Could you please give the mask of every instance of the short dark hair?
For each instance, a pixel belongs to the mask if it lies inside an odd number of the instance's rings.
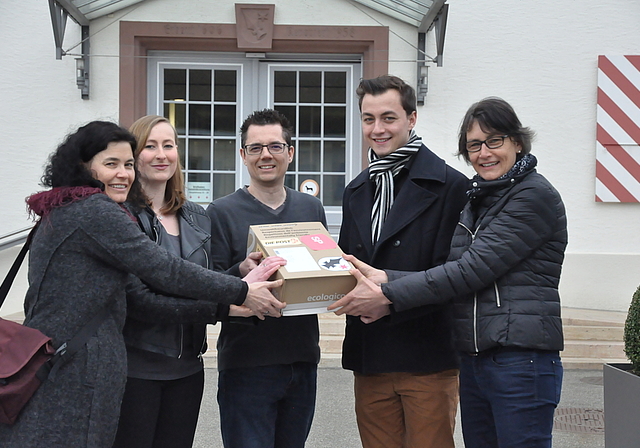
[[[281,125],[283,132],[283,138],[288,145],[292,145],[293,128],[290,122],[284,114],[272,109],[264,109],[259,111],[255,111],[245,119],[240,128],[242,146],[246,145],[246,139],[249,126],[254,125],[261,126],[273,124],[277,124]]]
[[[385,75],[370,79],[361,79],[360,83],[356,90],[359,102],[359,108],[362,112],[362,102],[365,95],[369,94],[374,96],[382,94],[391,89],[397,90],[400,94],[402,106],[408,116],[417,110],[417,104],[415,90],[410,85],[406,83],[399,77],[391,75]]]
[[[468,109],[460,127],[459,136],[458,156],[462,156],[467,162],[470,162],[469,154],[466,147],[467,141],[467,133],[476,121],[484,132],[489,134],[494,133],[504,135],[508,135],[513,141],[521,146],[522,150],[517,156],[517,161],[531,151],[531,143],[535,133],[529,127],[523,127],[514,110],[511,105],[501,98],[495,97],[489,97],[475,103]]]
[[[77,131],[67,135],[65,139],[51,155],[41,181],[43,186],[53,188],[57,187],[88,186],[96,187],[104,190],[104,184],[93,177],[92,173],[87,169],[85,164],[91,161],[94,156],[107,148],[110,143],[124,142],[129,143],[132,149],[132,158],[136,147],[136,141],[134,136],[125,129],[114,123],[105,121],[94,121],[80,127]],[[143,196],[137,173],[128,196],[138,202]]]

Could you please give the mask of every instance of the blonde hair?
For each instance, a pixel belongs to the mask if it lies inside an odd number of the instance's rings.
[[[176,213],[184,204],[186,200],[186,196],[184,190],[184,176],[182,172],[182,166],[178,157],[176,170],[173,176],[167,182],[164,196],[165,204],[160,210],[161,213]],[[133,156],[137,160],[140,153],[144,148],[148,139],[152,129],[159,123],[167,123],[173,129],[176,146],[178,143],[178,136],[175,128],[167,118],[156,115],[148,115],[140,118],[132,124],[129,130],[135,137],[138,144]]]

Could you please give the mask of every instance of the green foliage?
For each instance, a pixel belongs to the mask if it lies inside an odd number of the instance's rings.
[[[640,374],[640,288],[639,286],[633,296],[625,323],[624,332],[624,338],[625,352],[632,364],[633,369],[635,373]]]

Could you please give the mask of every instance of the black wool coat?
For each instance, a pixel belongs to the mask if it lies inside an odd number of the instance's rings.
[[[425,270],[445,262],[449,253],[450,242],[460,213],[466,201],[467,178],[452,168],[423,145],[398,176],[395,201],[383,226],[380,238],[373,248],[371,240],[371,214],[375,185],[369,178],[369,169],[364,170],[346,187],[343,200],[343,219],[339,241],[342,250],[377,268],[410,271]],[[458,364],[452,341],[452,319],[449,305],[423,306],[406,312],[395,312],[371,324],[363,324],[358,317],[348,316],[343,347],[343,367],[363,374],[397,372],[435,372],[456,368]]]

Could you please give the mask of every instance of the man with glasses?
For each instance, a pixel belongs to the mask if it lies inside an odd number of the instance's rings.
[[[413,129],[417,120],[415,90],[398,77],[385,75],[374,79],[362,80],[356,91],[359,101],[363,137],[368,146],[369,167],[346,186],[343,201],[343,216],[339,244],[342,250],[377,268],[405,271],[422,271],[446,262],[452,236],[466,199],[467,179],[428,149]],[[363,448],[454,448],[453,432],[458,400],[458,362],[452,341],[452,321],[449,306],[426,306],[396,313],[390,305],[385,310],[386,316],[374,322],[378,316],[348,316],[342,358],[343,368],[353,370],[357,420]]]
[[[254,317],[224,320],[218,340],[218,395],[223,443],[225,448],[304,447],[311,425],[315,408],[317,365],[320,359],[318,320],[316,314],[260,320]],[[292,129],[288,119],[274,110],[266,109],[252,113],[241,126],[241,143],[240,154],[250,176],[249,185],[211,203],[206,211],[212,222],[211,240],[212,262],[215,269],[243,277],[252,266],[242,262],[246,255],[249,225],[295,222],[318,221],[327,227],[323,205],[317,198],[288,188],[284,184],[286,171],[293,158]]]

